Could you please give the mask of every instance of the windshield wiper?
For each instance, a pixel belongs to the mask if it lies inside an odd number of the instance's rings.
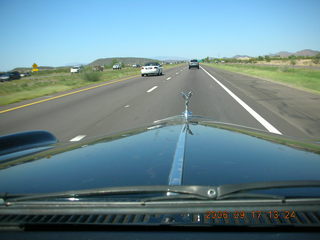
[[[283,196],[276,195],[270,194],[250,193],[236,193],[223,197],[214,197],[216,198],[200,197],[195,195],[179,194],[169,194],[166,196],[153,197],[145,198],[141,199],[142,202],[159,201],[181,200],[208,200],[213,199],[213,200],[234,199],[275,199],[282,200],[286,198]]]
[[[226,184],[214,187],[211,187],[211,191],[215,190],[215,193],[211,192],[211,199],[217,200],[230,199],[284,199],[287,197],[271,194],[256,193],[252,193],[249,191],[259,190],[279,188],[290,188],[320,187],[320,180],[307,180],[303,181],[281,181],[259,182],[252,183],[234,184]],[[194,196],[182,195],[173,195],[169,196],[152,197],[143,199],[145,201],[175,200],[178,199],[192,199]],[[208,197],[204,199],[208,200]]]
[[[11,202],[48,199],[57,198],[75,198],[95,196],[108,196],[119,195],[142,194],[153,194],[160,193],[169,194],[167,193],[181,194],[193,196],[200,199],[206,199],[210,198],[214,199],[215,196],[211,194],[216,192],[216,187],[204,186],[176,186],[160,185],[155,186],[137,186],[115,187],[111,187],[94,189],[59,192],[54,193],[36,194],[22,196],[16,197],[10,197],[9,193],[0,197],[4,200]]]
[[[320,187],[320,180],[310,180],[308,181],[285,181],[263,182],[236,184],[228,184],[217,186],[182,186],[170,186],[166,185],[150,186],[136,186],[116,187],[112,187],[84,190],[70,191],[42,194],[37,194],[15,197],[11,197],[8,194],[1,196],[3,205],[7,202],[14,202],[34,200],[39,200],[57,198],[77,198],[95,196],[108,196],[119,195],[142,194],[162,193],[167,195],[165,196],[143,199],[146,200],[151,200],[188,199],[211,200],[218,200],[234,198],[286,198],[284,197],[270,194],[248,193],[248,191],[268,189],[279,188],[295,188],[316,187]]]
[[[320,187],[320,180],[301,180],[297,181],[281,181],[259,182],[252,183],[234,184],[228,184],[222,185],[217,187],[217,199],[224,199],[231,198],[235,196],[240,195],[245,192],[249,191],[258,190],[270,189],[279,188],[295,188],[316,187]],[[262,194],[265,195],[267,194]]]

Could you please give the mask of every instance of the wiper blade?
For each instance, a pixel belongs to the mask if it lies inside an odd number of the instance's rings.
[[[234,194],[223,196],[218,198],[214,198],[213,200],[217,200],[217,199],[221,200],[226,199],[273,199],[282,200],[286,198],[283,196],[276,195],[270,194],[250,193],[234,193]],[[166,201],[175,200],[173,201],[180,200],[212,200],[207,197],[197,196],[199,195],[185,194],[175,194],[171,195],[155,197],[152,197],[141,199],[142,202],[159,201]]]
[[[10,195],[3,196],[1,197],[10,202],[14,202],[34,200],[39,200],[57,198],[74,198],[94,196],[105,196],[120,195],[141,194],[164,193],[168,193],[183,194],[189,195],[196,196],[200,198],[210,199],[214,199],[216,191],[216,187],[204,186],[176,186],[160,185],[155,186],[136,186],[116,187],[112,187],[93,189],[85,190],[69,191],[52,193],[38,194],[29,195],[16,197],[10,197]]]
[[[301,181],[281,181],[259,182],[254,183],[232,184],[228,184],[222,185],[217,187],[217,199],[225,199],[233,196],[233,195],[249,191],[256,190],[260,190],[278,188],[295,188],[316,187],[320,187],[320,180],[305,180]]]

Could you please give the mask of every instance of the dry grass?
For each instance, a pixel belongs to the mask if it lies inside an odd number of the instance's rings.
[[[316,66],[320,68],[320,64],[316,64],[312,62],[312,59],[295,59],[296,63],[295,66]],[[291,65],[290,59],[286,60],[271,60],[270,62],[264,61],[259,61],[258,64],[275,65]]]

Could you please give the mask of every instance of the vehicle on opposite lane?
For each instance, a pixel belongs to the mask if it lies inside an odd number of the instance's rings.
[[[163,74],[163,69],[161,64],[157,62],[148,62],[150,63],[146,63],[145,65],[141,67],[141,76],[156,75],[160,76],[161,75]]]
[[[24,77],[31,76],[31,73],[29,72],[22,72],[24,73],[20,73],[20,77]]]
[[[13,71],[8,73],[10,77],[10,80],[20,79],[21,77],[20,78],[20,73],[17,71]]]
[[[10,76],[9,73],[1,73],[0,76],[0,82],[9,81],[10,80]]]
[[[121,64],[117,64],[113,65],[113,70],[120,70],[122,68]]]
[[[71,68],[70,67],[70,72],[73,73],[79,73],[81,68],[80,66],[75,66]]]

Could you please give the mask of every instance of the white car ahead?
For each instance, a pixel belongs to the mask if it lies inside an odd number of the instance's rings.
[[[163,69],[161,65],[159,63],[155,62],[151,62],[149,63],[148,63],[141,67],[141,76],[156,75],[162,75],[163,73]]]

